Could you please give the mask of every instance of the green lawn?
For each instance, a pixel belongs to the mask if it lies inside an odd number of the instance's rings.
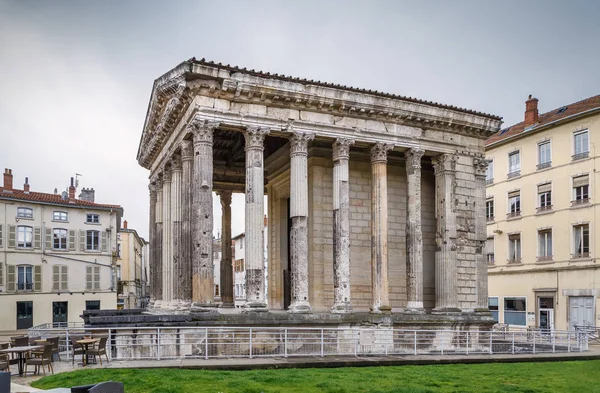
[[[109,380],[124,382],[126,393],[159,393],[234,392],[255,393],[266,392],[298,393],[325,392],[329,393],[368,392],[390,393],[401,392],[541,392],[575,392],[579,393],[600,392],[600,360],[542,363],[506,363],[466,365],[461,364],[417,366],[405,366],[315,369],[278,369],[243,371],[214,371],[171,369],[87,369],[45,377],[33,383],[34,387],[45,389],[89,384]]]

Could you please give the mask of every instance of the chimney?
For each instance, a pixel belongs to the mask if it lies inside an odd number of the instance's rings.
[[[124,220],[123,223],[123,229],[127,229],[127,224],[128,226],[127,220]]]
[[[13,179],[12,170],[7,168],[5,168],[3,183],[4,191],[7,192],[12,192],[13,188]]]
[[[536,98],[532,98],[532,95],[529,95],[528,99],[526,102],[526,107],[524,123],[524,127],[527,128],[533,126],[539,122],[538,103],[539,100]]]
[[[25,177],[25,182],[23,186],[24,192],[27,194],[29,194],[30,190],[30,186],[28,182],[28,177]]]
[[[71,183],[69,187],[69,191],[68,195],[69,199],[75,199],[75,193],[76,189],[74,185],[74,179],[75,178],[71,177]]]
[[[93,188],[88,189],[84,188],[83,188],[78,198],[81,200],[83,200],[94,203],[95,201],[95,192]]]

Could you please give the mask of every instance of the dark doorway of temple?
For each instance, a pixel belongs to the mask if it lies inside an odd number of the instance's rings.
[[[292,224],[292,220],[290,216],[290,200],[288,197],[287,202],[286,216],[287,218],[287,234],[285,237],[287,253],[287,267],[283,270],[284,290],[284,309],[288,309],[291,303],[291,264],[290,237],[291,230]]]

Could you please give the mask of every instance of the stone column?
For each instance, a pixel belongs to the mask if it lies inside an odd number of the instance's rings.
[[[171,177],[172,173],[169,165],[166,165],[163,171],[163,225],[162,242],[163,246],[162,250],[163,260],[162,283],[163,291],[163,308],[169,308],[173,299],[172,298],[172,251],[172,231],[171,208]]]
[[[307,170],[308,142],[314,138],[313,134],[294,132],[290,142],[290,216],[292,223],[290,234],[291,260],[291,291],[292,297],[288,312],[293,313],[311,313],[312,311],[309,301],[308,280],[308,228],[307,224],[308,214],[308,177]]]
[[[264,139],[269,132],[269,128],[247,127],[245,134],[246,172],[245,239],[246,296],[245,308],[259,310],[266,310],[265,276],[264,267],[264,178],[263,145]]]
[[[421,159],[424,153],[424,150],[412,148],[405,152],[408,189],[407,192],[407,211],[408,215],[406,223],[406,236],[407,258],[406,268],[407,272],[407,305],[406,312],[424,313],[423,298],[423,244],[421,222]]]
[[[487,237],[487,222],[485,209],[486,197],[486,174],[489,163],[489,161],[482,158],[473,158],[475,174],[475,222],[476,244],[475,264],[476,266],[476,284],[477,298],[475,310],[479,312],[489,312],[488,305],[488,270],[485,249]]]
[[[150,303],[148,304],[148,308],[152,308],[156,301],[156,286],[155,284],[157,275],[156,268],[156,263],[155,252],[157,239],[156,238],[156,203],[157,195],[155,182],[151,181],[149,185],[149,235],[150,249],[148,255],[149,278],[150,298]]]
[[[182,185],[182,163],[179,155],[175,155],[171,160],[172,177],[171,178],[171,210],[170,215],[172,223],[171,243],[170,244],[172,256],[171,261],[171,269],[169,277],[171,284],[172,302],[171,307],[176,308],[180,307],[181,298],[180,297],[180,288],[181,282],[179,277],[181,258],[181,224],[182,215],[181,207],[182,193],[181,189]]]
[[[163,268],[163,259],[162,255],[163,245],[163,187],[162,174],[159,174],[156,180],[156,206],[155,210],[156,212],[155,233],[154,254],[155,270],[156,274],[154,280],[156,300],[154,306],[156,308],[162,308],[163,290],[162,274]]]
[[[461,311],[458,307],[456,237],[457,239],[456,214],[454,200],[455,173],[457,156],[450,154],[442,154],[432,159],[435,174],[436,190],[436,243],[435,266],[435,307],[434,312],[452,312]]]
[[[351,298],[350,275],[350,232],[349,223],[350,209],[349,186],[349,154],[350,146],[354,144],[354,140],[340,138],[335,141],[333,145],[333,237],[333,255],[334,303],[331,309],[331,313],[352,313]]]
[[[389,300],[388,265],[388,241],[387,236],[388,230],[387,173],[387,153],[393,146],[381,143],[376,143],[371,150],[372,186],[371,204],[372,206],[372,217],[371,221],[372,231],[372,257],[371,261],[372,273],[372,298],[371,313],[377,313],[390,312],[391,308]]]
[[[221,298],[222,306],[228,308],[234,307],[234,295],[233,290],[234,286],[232,261],[231,207],[232,191],[221,191],[217,194],[219,195],[222,209],[222,214],[221,255],[220,278]]]
[[[192,296],[192,242],[191,219],[192,213],[191,202],[192,198],[193,158],[193,145],[191,140],[182,140],[181,145],[182,177],[181,196],[181,237],[180,256],[178,276],[180,283],[179,287],[180,291],[179,295],[180,303],[180,310],[186,310],[191,306]]]
[[[214,306],[214,294],[213,290],[214,282],[214,267],[212,251],[213,223],[213,203],[212,199],[213,173],[213,132],[219,123],[200,121],[194,121],[190,128],[193,133],[194,163],[192,190],[192,236],[193,240],[192,259],[192,287],[193,309],[205,306]]]

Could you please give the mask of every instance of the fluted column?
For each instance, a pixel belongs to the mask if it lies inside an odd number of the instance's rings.
[[[263,145],[265,136],[269,134],[269,128],[247,127],[245,133],[246,173],[245,236],[246,293],[246,308],[253,309],[266,310],[265,276],[264,267],[264,164],[264,149]]]
[[[352,313],[351,298],[350,275],[350,232],[349,223],[350,209],[349,186],[349,154],[350,146],[354,144],[354,140],[340,138],[335,141],[333,145],[333,253],[334,303],[331,309],[331,313]]]
[[[424,312],[423,299],[423,243],[421,223],[421,159],[424,153],[422,149],[409,149],[405,154],[408,187],[407,194],[407,211],[408,215],[406,223],[406,236],[407,258],[406,270],[407,282],[407,312]]]
[[[171,207],[171,176],[172,174],[170,166],[166,165],[163,171],[163,228],[162,239],[163,247],[162,251],[163,261],[162,283],[163,289],[163,308],[167,308],[170,307],[172,300],[172,261],[172,230]]]
[[[292,296],[291,303],[288,309],[290,313],[311,313],[312,311],[309,301],[308,252],[308,175],[307,170],[308,142],[314,138],[313,134],[294,132],[290,141],[290,216],[292,223],[290,234],[291,258],[292,273],[291,278],[291,292]]]
[[[229,191],[220,191],[218,194],[220,198],[222,213],[221,255],[220,278],[221,298],[222,306],[229,308],[234,307],[234,295],[233,290],[234,286],[232,262],[232,249],[231,245],[232,241],[231,236],[231,205],[232,193]]]
[[[180,309],[189,309],[192,299],[192,239],[191,222],[192,210],[191,206],[192,194],[193,160],[193,145],[191,140],[182,140],[181,145],[182,177],[181,196],[181,235],[180,258],[178,276],[180,282],[179,289]]]
[[[194,307],[200,307],[214,304],[213,288],[214,284],[214,266],[212,253],[213,213],[212,195],[213,177],[213,133],[218,124],[213,122],[194,121],[190,128],[193,133],[194,161],[194,168],[192,190],[192,232],[193,244],[192,267],[193,272],[192,277],[193,288],[192,293]]]
[[[473,158],[475,174],[475,223],[476,245],[475,263],[476,267],[476,284],[477,298],[475,307],[477,311],[488,312],[488,272],[487,261],[485,255],[485,248],[487,237],[487,221],[485,213],[486,189],[486,175],[489,161],[482,158]]]
[[[156,287],[155,283],[156,279],[156,261],[155,256],[156,240],[156,201],[157,195],[155,182],[151,181],[149,185],[149,234],[150,250],[148,254],[148,267],[150,295],[150,301],[147,307],[151,308],[154,306],[156,299]]]
[[[371,261],[372,271],[372,298],[371,313],[391,312],[391,307],[389,299],[388,264],[388,241],[387,236],[388,230],[387,173],[387,153],[393,146],[381,143],[376,143],[371,150],[372,186],[371,204],[372,206],[372,217],[371,221],[372,231],[372,257]]]
[[[162,306],[163,292],[162,271],[163,273],[163,258],[162,254],[163,246],[163,187],[162,174],[158,174],[156,181],[156,205],[155,238],[154,249],[155,275],[154,283],[155,287],[155,294],[156,300],[154,304],[154,308],[159,308]]]
[[[172,171],[171,182],[171,216],[172,226],[171,243],[170,245],[172,250],[170,279],[171,287],[172,307],[179,307],[181,302],[180,293],[180,288],[181,282],[179,277],[181,258],[181,220],[182,216],[181,205],[182,193],[181,189],[182,183],[182,165],[180,155],[174,155],[170,162]]]
[[[434,312],[447,312],[460,311],[458,307],[457,268],[456,240],[457,236],[456,223],[456,213],[454,204],[453,185],[455,181],[455,172],[457,156],[450,154],[442,154],[431,159],[435,171],[436,191],[436,240],[437,250],[435,256],[435,307]]]

